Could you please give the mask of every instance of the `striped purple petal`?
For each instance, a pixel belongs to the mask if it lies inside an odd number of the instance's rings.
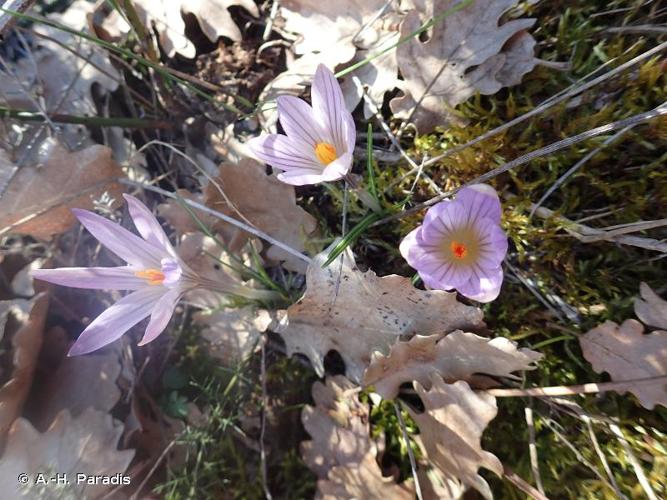
[[[320,64],[316,70],[311,91],[313,109],[320,123],[324,124],[325,128],[330,132],[334,145],[339,152],[353,152],[355,140],[355,131],[354,120],[346,107],[342,91],[333,73],[325,65]]]
[[[288,137],[292,139],[297,139],[309,147],[313,152],[316,144],[320,142],[331,142],[330,132],[323,127],[323,122],[319,121],[312,108],[303,100],[293,96],[281,96],[277,98],[278,111],[280,122]]]
[[[181,291],[177,289],[171,289],[160,298],[152,311],[150,320],[147,326],[144,336],[138,345],[142,346],[152,341],[160,335],[167,326],[174,312],[174,310],[181,296]]]
[[[487,217],[493,220],[496,224],[500,224],[501,220],[501,206],[499,198],[496,192],[491,186],[484,184],[476,184],[461,189],[456,195],[456,201],[468,208],[468,222],[471,223],[478,218]]]
[[[167,256],[165,250],[149,243],[119,225],[89,211],[80,209],[72,209],[73,213],[92,235],[111,251],[131,265],[143,268],[159,268],[161,258]]]
[[[134,269],[127,266],[121,267],[101,267],[79,268],[75,267],[69,268],[47,269],[34,270],[30,273],[34,278],[60,285],[78,288],[91,289],[103,289],[134,290],[145,287],[146,283],[144,279],[135,276]]]
[[[314,149],[299,140],[294,138],[276,134],[268,134],[251,139],[248,143],[248,145],[254,154],[263,161],[274,167],[276,167],[287,172],[292,170],[309,175],[320,175],[323,169],[323,165],[315,159]]]
[[[140,321],[150,315],[152,311],[164,293],[164,287],[155,286],[141,289],[127,295],[108,308],[85,329],[71,348],[68,354],[70,356],[85,354],[96,350],[116,340]]]

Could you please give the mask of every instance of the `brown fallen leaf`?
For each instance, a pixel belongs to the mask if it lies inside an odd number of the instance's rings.
[[[254,17],[259,17],[259,11],[257,5],[251,0],[180,0],[176,1],[160,0],[134,0],[134,5],[141,22],[146,27],[154,26],[159,34],[159,42],[168,57],[173,57],[177,52],[188,58],[193,58],[196,54],[195,46],[186,36],[186,25],[182,15],[190,14],[194,15],[202,31],[211,42],[217,42],[219,37],[227,37],[234,41],[240,41],[242,37],[239,28],[232,18],[228,9],[234,6],[241,6]],[[130,32],[130,27],[118,13],[115,9],[100,25],[111,35],[116,37]]]
[[[121,365],[119,357],[119,349],[112,348],[100,353],[96,353],[84,356],[64,357],[55,371],[44,376],[31,394],[29,403],[30,411],[27,415],[38,430],[45,430],[62,410],[68,410],[69,414],[75,418],[89,408],[108,413],[120,401],[121,393],[116,383],[121,371]]]
[[[313,440],[301,443],[301,451],[304,461],[318,476],[318,498],[338,499],[343,498],[387,498],[410,499],[414,497],[414,489],[410,481],[398,486],[391,478],[383,477],[376,459],[379,447],[370,439],[369,414],[368,405],[361,403],[358,398],[359,388],[343,376],[326,377],[325,383],[317,382],[313,384],[312,394],[315,406],[305,406],[302,412],[302,421],[306,430]]]
[[[286,93],[297,93],[302,82],[310,82],[318,64],[323,63],[332,68],[344,63],[354,64],[398,41],[398,28],[402,14],[393,4],[388,5],[386,0],[339,0],[335,2],[323,2],[315,0],[285,0],[280,3],[280,14],[284,21],[284,29],[300,36],[293,46],[294,53],[301,57],[292,64],[288,63],[288,70],[267,85],[267,94]],[[351,80],[351,76],[357,76],[367,89],[372,99],[381,106],[385,92],[395,88],[399,82],[397,77],[398,69],[395,50],[369,61],[346,77],[342,88],[348,109],[354,109],[361,98]],[[371,114],[370,108],[365,105],[365,115],[367,119]]]
[[[640,379],[667,375],[667,331],[655,331],[649,334],[644,334],[644,327],[637,320],[627,319],[621,326],[611,321],[607,321],[578,338],[585,359],[590,362],[594,370],[598,373],[606,371],[613,381],[620,382],[626,380]],[[655,383],[647,381],[636,384],[630,391],[638,398],[641,405],[648,409],[653,409],[657,403],[667,407],[667,386],[662,380]]]
[[[33,299],[28,307],[24,310],[13,308],[12,315],[14,317],[1,322],[2,317],[0,313],[0,321],[3,333],[2,339],[11,339],[10,349],[3,355],[7,362],[2,366],[10,366],[10,370],[2,375],[3,384],[0,388],[0,441],[12,424],[20,415],[31,388],[35,370],[42,345],[44,328],[49,301],[49,294],[43,291]]]
[[[316,220],[296,203],[295,187],[281,182],[275,176],[266,174],[266,167],[257,161],[245,158],[238,163],[224,163],[220,165],[219,174],[215,181],[224,193],[224,196],[213,182],[208,185],[205,192],[205,205],[234,218],[247,222],[298,251],[305,250],[305,238],[315,231],[317,224]],[[231,251],[236,252],[246,244],[251,235],[217,218],[212,227],[228,244]],[[287,261],[293,263],[294,257],[278,247],[270,246],[266,253],[267,258],[274,261]],[[299,267],[303,264],[299,259]]]
[[[251,306],[241,308],[196,312],[193,318],[195,323],[203,327],[202,336],[209,342],[210,346],[207,352],[212,356],[221,360],[225,366],[232,366],[246,359],[260,348],[260,342],[261,336],[271,323],[272,319],[268,311],[264,310],[258,310]]]
[[[47,431],[41,434],[24,418],[17,419],[9,430],[7,445],[0,461],[0,488],[4,498],[97,498],[120,483],[112,485],[78,483],[76,479],[79,472],[88,476],[101,475],[112,477],[124,473],[134,456],[134,450],[118,450],[117,445],[123,430],[123,426],[106,413],[89,409],[75,419],[66,411],[59,413]],[[39,473],[43,473],[47,480],[56,474],[66,474],[70,484],[53,483],[40,485],[34,481]],[[28,474],[29,480],[25,485],[16,479],[23,473]]]
[[[121,168],[112,158],[110,149],[99,145],[91,146],[77,152],[69,152],[54,140],[46,140],[41,147],[41,164],[37,166],[25,166],[20,168],[11,180],[0,200],[0,235],[9,232],[29,235],[41,239],[48,239],[71,228],[76,220],[69,209],[76,208],[93,209],[93,200],[106,192],[115,199],[114,206],[120,205],[122,189],[115,179],[123,176]],[[0,168],[13,164],[5,157],[0,157]]]
[[[516,5],[519,0],[477,0],[464,8],[446,17],[431,29],[430,37],[425,43],[416,36],[396,48],[399,69],[405,81],[401,85],[404,95],[393,99],[390,104],[395,117],[412,120],[421,133],[431,132],[435,126],[460,122],[453,111],[454,107],[478,92],[482,94],[494,94],[503,87],[518,83],[526,72],[532,70],[537,61],[533,55],[534,40],[524,31],[535,23],[535,19],[515,19],[499,24],[503,14]],[[457,2],[453,0],[435,0],[424,5],[427,9],[409,11],[401,25],[401,38],[406,37],[419,28],[423,21],[452,8]]]
[[[326,268],[321,268],[331,249],[327,249],[316,256],[308,268],[306,279],[306,293],[300,300],[283,313],[273,330],[281,335],[285,341],[288,355],[301,352],[307,356],[320,376],[324,374],[323,358],[331,350],[337,350],[345,363],[347,376],[353,380],[360,381],[374,351],[385,352],[402,336],[423,335],[448,332],[458,329],[480,329],[483,325],[481,310],[475,307],[463,305],[456,300],[456,294],[442,291],[424,291],[414,288],[408,278],[395,275],[380,277],[370,270],[364,273],[358,270],[351,252],[347,250]]]
[[[493,454],[481,448],[481,439],[484,430],[497,413],[495,398],[487,394],[475,393],[466,382],[460,381],[450,384],[445,383],[439,375],[433,374],[431,378],[431,388],[428,392],[418,381],[413,384],[425,407],[424,413],[409,412],[421,430],[418,439],[430,462],[439,468],[451,486],[461,481],[465,486],[474,488],[487,499],[491,499],[492,495],[489,485],[478,473],[480,466],[490,470],[499,476],[503,475],[503,467],[499,459]]]
[[[662,329],[667,330],[667,301],[662,299],[645,283],[640,283],[640,292],[641,298],[636,298],[634,302],[634,308],[636,316],[646,325]]]
[[[386,399],[391,399],[397,396],[401,383],[417,381],[426,389],[430,388],[430,378],[433,373],[438,373],[448,384],[462,379],[476,387],[475,382],[480,380],[477,376],[482,374],[519,379],[512,372],[535,369],[534,363],[543,356],[539,353],[525,348],[517,349],[517,343],[502,337],[490,339],[459,330],[445,336],[438,335],[426,336],[416,335],[407,342],[399,342],[393,345],[388,355],[376,354],[365,372],[363,382],[365,386],[374,385],[376,392]],[[489,380],[485,378],[482,382]]]

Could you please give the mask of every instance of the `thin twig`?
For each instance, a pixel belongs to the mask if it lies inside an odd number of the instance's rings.
[[[437,156],[429,160],[425,164],[426,167],[438,162],[444,158],[449,156],[498,134],[534,116],[543,112],[557,104],[573,97],[595,86],[643,61],[660,52],[667,49],[667,42],[663,42],[655,47],[641,54],[596,78],[582,85],[576,86],[556,97],[551,98],[532,110],[490,131],[485,133],[462,145],[452,148]]]
[[[536,440],[535,442],[536,436],[533,418],[533,410],[529,407],[525,407],[525,418],[529,433],[529,454],[532,473],[538,489],[540,493],[544,494],[544,489],[539,468],[539,462],[537,453]]]
[[[266,337],[263,336],[261,340],[261,371],[260,375],[261,379],[262,395],[261,421],[260,438],[259,442],[263,489],[267,500],[272,500],[272,496],[269,489],[268,482],[268,476],[266,456],[264,444],[264,440],[266,427],[267,387],[266,384],[266,352],[265,347],[266,341]]]
[[[503,465],[503,477],[512,483],[517,488],[536,500],[550,500],[544,494],[536,489],[513,471],[505,465]]]
[[[618,498],[623,499],[628,498],[622,494],[616,482],[607,460],[600,446],[591,423],[591,418],[587,415],[581,415],[580,417],[585,423],[587,427],[592,444],[600,460],[614,490]]]
[[[313,259],[308,256],[277,240],[263,231],[252,227],[225,214],[210,208],[204,205],[188,199],[181,199],[182,202],[193,208],[203,211],[256,236],[284,250],[294,256],[308,263],[312,263]],[[172,199],[179,199],[179,197],[175,194],[157,187],[141,182],[134,181],[126,178],[122,178],[117,181],[128,186],[139,187],[157,193]]]
[[[566,172],[553,184],[533,207],[528,218],[532,218],[537,208],[541,206],[547,198],[563,184],[569,178],[594,156],[607,146],[614,142],[634,127],[634,125],[623,128],[623,129],[606,139],[601,145],[588,153]]]
[[[617,437],[623,448],[634,470],[636,476],[641,486],[649,500],[659,500],[652,488],[648,479],[645,474],[643,469],[631,448],[621,429],[615,423],[608,423],[609,427],[613,434]]]
[[[414,480],[416,493],[418,500],[423,500],[417,469],[415,457],[411,446],[406,426],[401,413],[401,408],[398,402],[394,401],[394,408],[406,447],[411,467],[412,476]]]
[[[667,380],[667,375],[660,376],[627,380],[626,381],[599,383],[591,383],[568,386],[557,386],[534,388],[505,388],[489,389],[482,391],[495,397],[543,397],[566,396],[614,391],[622,393],[635,388],[639,384],[664,384]]]
[[[621,120],[604,125],[554,143],[526,154],[485,173],[455,189],[449,191],[418,204],[411,208],[384,218],[371,225],[373,227],[391,221],[399,219],[417,212],[451,196],[464,187],[472,184],[483,183],[516,167],[529,163],[534,159],[549,155],[594,137],[633,125],[639,124],[667,114],[667,101],[652,110]]]

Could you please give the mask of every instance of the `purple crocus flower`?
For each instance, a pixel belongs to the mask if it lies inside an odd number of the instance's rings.
[[[424,283],[431,288],[447,290],[455,289],[464,296],[480,302],[490,302],[498,296],[503,280],[502,264],[508,248],[508,240],[500,226],[501,218],[501,208],[498,196],[493,188],[483,183],[460,189],[454,201],[443,201],[430,208],[426,213],[423,224],[408,234],[400,244],[400,252],[410,265],[417,270]]]
[[[248,144],[253,153],[261,160],[282,170],[278,175],[278,179],[288,184],[297,185],[313,184],[341,179],[349,172],[352,164],[356,132],[355,125],[350,112],[346,109],[341,89],[333,73],[325,66],[320,64],[316,71],[311,91],[312,107],[302,100],[293,96],[281,96],[277,98],[278,113],[281,124],[287,135],[269,134],[251,139]]]
[[[253,291],[238,283],[222,284],[211,283],[196,274],[179,258],[164,231],[149,209],[133,196],[125,194],[130,214],[141,237],[102,217],[86,210],[72,209],[73,213],[88,231],[113,253],[128,263],[125,267],[64,268],[36,270],[32,272],[33,277],[56,284],[85,289],[133,290],[107,309],[85,329],[70,349],[69,355],[82,355],[98,349],[114,341],[139,322],[150,315],[150,319],[139,345],[143,345],[153,340],[163,332],[170,320],[178,301],[186,291],[202,286],[220,292],[251,296]]]

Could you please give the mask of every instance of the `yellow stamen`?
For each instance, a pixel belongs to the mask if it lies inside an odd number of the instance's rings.
[[[326,165],[330,164],[332,162],[337,159],[337,151],[333,145],[325,142],[321,142],[316,144],[315,149],[315,154],[319,161]]]
[[[468,250],[465,244],[462,243],[455,240],[453,240],[450,245],[450,249],[452,254],[455,258],[460,260],[464,259],[468,254]]]
[[[159,270],[155,269],[145,269],[147,270],[138,271],[133,274],[138,277],[146,280],[149,285],[159,285],[163,283],[165,279],[164,273]]]

